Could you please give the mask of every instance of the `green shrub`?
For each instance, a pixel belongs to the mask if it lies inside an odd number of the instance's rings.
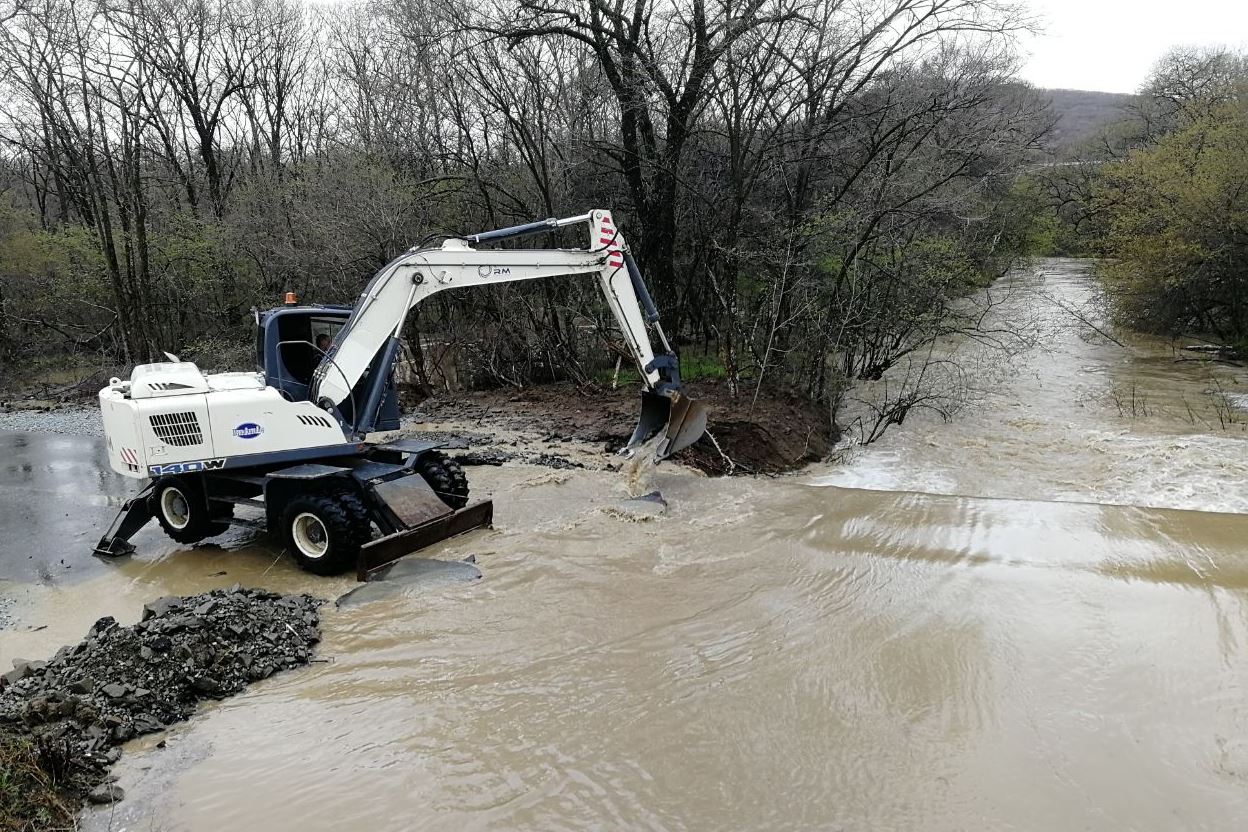
[[[1102,267],[1107,293],[1119,318],[1130,327],[1165,334],[1197,333],[1214,335],[1231,342],[1248,338],[1248,111],[1241,105],[1229,105],[1160,140],[1155,146],[1133,152],[1125,161],[1108,167],[1096,197],[1109,222],[1103,249],[1111,259]]]
[[[6,730],[0,730],[0,829],[39,832],[75,828],[74,814],[62,799],[51,776],[42,765],[39,752],[29,739],[15,735]]]

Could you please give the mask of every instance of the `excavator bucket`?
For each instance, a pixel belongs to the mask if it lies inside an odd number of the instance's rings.
[[[706,431],[707,415],[706,406],[679,392],[674,392],[669,396],[643,391],[641,414],[637,425],[626,447],[629,451],[658,435],[662,437],[656,449],[656,459],[663,459],[695,443]]]

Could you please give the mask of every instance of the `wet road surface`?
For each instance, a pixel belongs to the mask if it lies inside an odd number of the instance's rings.
[[[129,480],[110,471],[106,461],[103,440],[97,437],[36,433],[0,432],[0,525],[4,535],[0,545],[0,581],[33,582],[57,584],[98,574],[101,566],[89,553],[128,495],[138,490]]]

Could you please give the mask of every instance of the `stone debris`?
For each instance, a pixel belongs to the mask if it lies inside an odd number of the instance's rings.
[[[522,464],[566,470],[586,468],[584,464],[554,453],[546,452],[538,452],[522,453],[501,449],[497,447],[488,447],[457,454],[453,457],[461,466],[502,466],[509,463],[518,462]]]
[[[103,783],[90,791],[87,795],[87,799],[90,803],[97,804],[108,804],[120,801],[124,798],[124,791],[121,787],[111,783]]]
[[[70,406],[58,409],[32,409],[28,407],[14,407],[14,402],[0,403],[0,430],[99,436],[102,432],[102,423],[98,406],[94,407],[84,407]]]
[[[605,513],[618,519],[636,522],[642,522],[657,518],[666,514],[668,510],[668,502],[657,489],[641,496],[620,501],[614,505],[602,507]]]
[[[576,469],[584,469],[586,465],[556,454],[548,453],[544,453],[531,454],[523,459],[526,464],[565,470]]]
[[[479,451],[470,451],[458,454],[452,458],[462,466],[501,466],[516,459],[517,455],[513,452],[504,451],[496,448],[487,448]]]
[[[108,781],[108,769],[121,755],[120,744],[136,736],[156,732],[190,716],[200,698],[224,698],[273,673],[306,664],[320,639],[318,608],[322,601],[306,595],[287,596],[238,586],[194,596],[161,598],[146,605],[140,623],[121,627],[111,616],[98,620],[80,643],[61,648],[48,662],[15,660],[13,669],[0,677],[0,730],[32,739],[67,797],[109,804],[122,799],[123,791]]]

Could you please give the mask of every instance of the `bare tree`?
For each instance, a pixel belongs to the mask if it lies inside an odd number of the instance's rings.
[[[245,310],[289,288],[321,300],[350,300],[367,274],[412,242],[607,204],[615,207],[665,311],[665,325],[680,347],[720,371],[732,395],[781,383],[837,407],[851,385],[876,381],[926,354],[936,339],[973,332],[979,324],[958,303],[1004,270],[1017,252],[1017,213],[1009,193],[1046,123],[1037,96],[1016,80],[1012,35],[1028,25],[1018,6],[1004,0],[717,0],[491,0],[383,0],[314,7],[295,0],[23,0],[0,11],[0,134],[11,198],[31,220],[13,225],[13,236],[41,234],[99,252],[73,276],[95,300],[59,310],[58,333],[39,338],[137,360],[163,348],[211,349],[235,334]],[[583,285],[569,281],[504,287],[467,297],[441,296],[421,310],[419,332],[466,357],[464,379],[520,385],[544,378],[589,379],[614,360],[611,320]],[[18,288],[34,276],[0,277],[6,322],[52,319]],[[57,285],[71,283],[65,265],[55,265]]]

